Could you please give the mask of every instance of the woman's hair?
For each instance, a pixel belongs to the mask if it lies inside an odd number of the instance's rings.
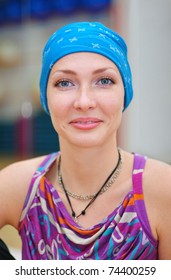
[[[87,52],[96,53],[104,56],[111,60],[118,68],[120,72],[123,82],[125,91],[124,104],[124,110],[127,108],[133,96],[132,78],[131,71],[127,57],[127,47],[125,42],[122,37],[112,30],[102,24],[98,22],[76,22],[65,26],[55,32],[49,39],[46,44],[43,52],[42,63],[42,69],[40,79],[40,97],[42,105],[46,112],[49,113],[47,101],[47,85],[50,72],[54,64],[61,58],[69,54],[79,52]]]

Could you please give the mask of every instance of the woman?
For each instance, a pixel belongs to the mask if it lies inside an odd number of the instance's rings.
[[[117,139],[117,132],[121,122],[123,112],[129,104],[133,96],[131,73],[127,57],[127,46],[120,36],[100,23],[81,22],[67,25],[53,34],[48,41],[43,52],[42,69],[40,81],[41,102],[45,110],[50,116],[55,129],[59,136],[60,152],[54,153],[50,155],[15,163],[2,170],[0,176],[0,203],[1,207],[0,216],[0,226],[10,224],[17,228],[22,240],[22,253],[23,259],[69,259],[73,260],[86,259],[152,259],[171,259],[171,183],[171,168],[167,164],[135,154],[131,154],[118,148]]]

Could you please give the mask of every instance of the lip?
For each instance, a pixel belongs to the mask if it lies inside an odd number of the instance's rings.
[[[87,117],[89,118],[77,118],[72,120],[69,124],[78,129],[85,130],[89,130],[95,128],[101,124],[102,122],[103,121],[97,118],[91,117]]]

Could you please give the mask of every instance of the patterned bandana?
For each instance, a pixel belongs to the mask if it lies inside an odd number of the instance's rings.
[[[127,58],[127,48],[126,44],[122,38],[118,34],[102,24],[97,22],[76,22],[65,26],[55,32],[49,39],[46,44],[43,52],[42,65],[42,70],[40,80],[40,97],[42,105],[46,112],[49,113],[47,101],[47,93],[46,95],[48,79],[51,70],[54,64],[61,58],[69,54],[79,52],[90,52],[99,54],[104,56],[111,60],[118,68],[122,77],[123,82],[125,90],[124,105],[124,110],[127,108],[133,97],[132,78],[130,67]]]

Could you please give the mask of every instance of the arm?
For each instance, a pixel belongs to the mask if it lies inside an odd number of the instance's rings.
[[[159,241],[159,259],[162,260],[171,260],[171,167],[167,169],[166,170],[162,175],[163,179],[160,186],[159,209],[160,210],[159,215],[158,231]]]
[[[148,215],[154,237],[159,241],[158,256],[160,260],[171,260],[171,166],[161,162],[153,160],[147,160],[146,173],[144,180],[144,189],[145,201]]]
[[[23,195],[24,195],[23,191],[21,187],[21,182],[25,183],[25,174],[23,174],[22,165],[21,163],[15,163],[13,164],[12,164],[0,171],[0,228],[7,224],[9,224],[15,227],[17,227],[19,219],[19,214],[21,211],[21,209],[23,201]],[[24,185],[23,188],[24,190]]]
[[[23,206],[27,193],[30,183],[32,177],[39,164],[43,157],[17,162],[12,164],[0,171],[0,229],[7,224],[12,225],[17,229],[20,218]]]

